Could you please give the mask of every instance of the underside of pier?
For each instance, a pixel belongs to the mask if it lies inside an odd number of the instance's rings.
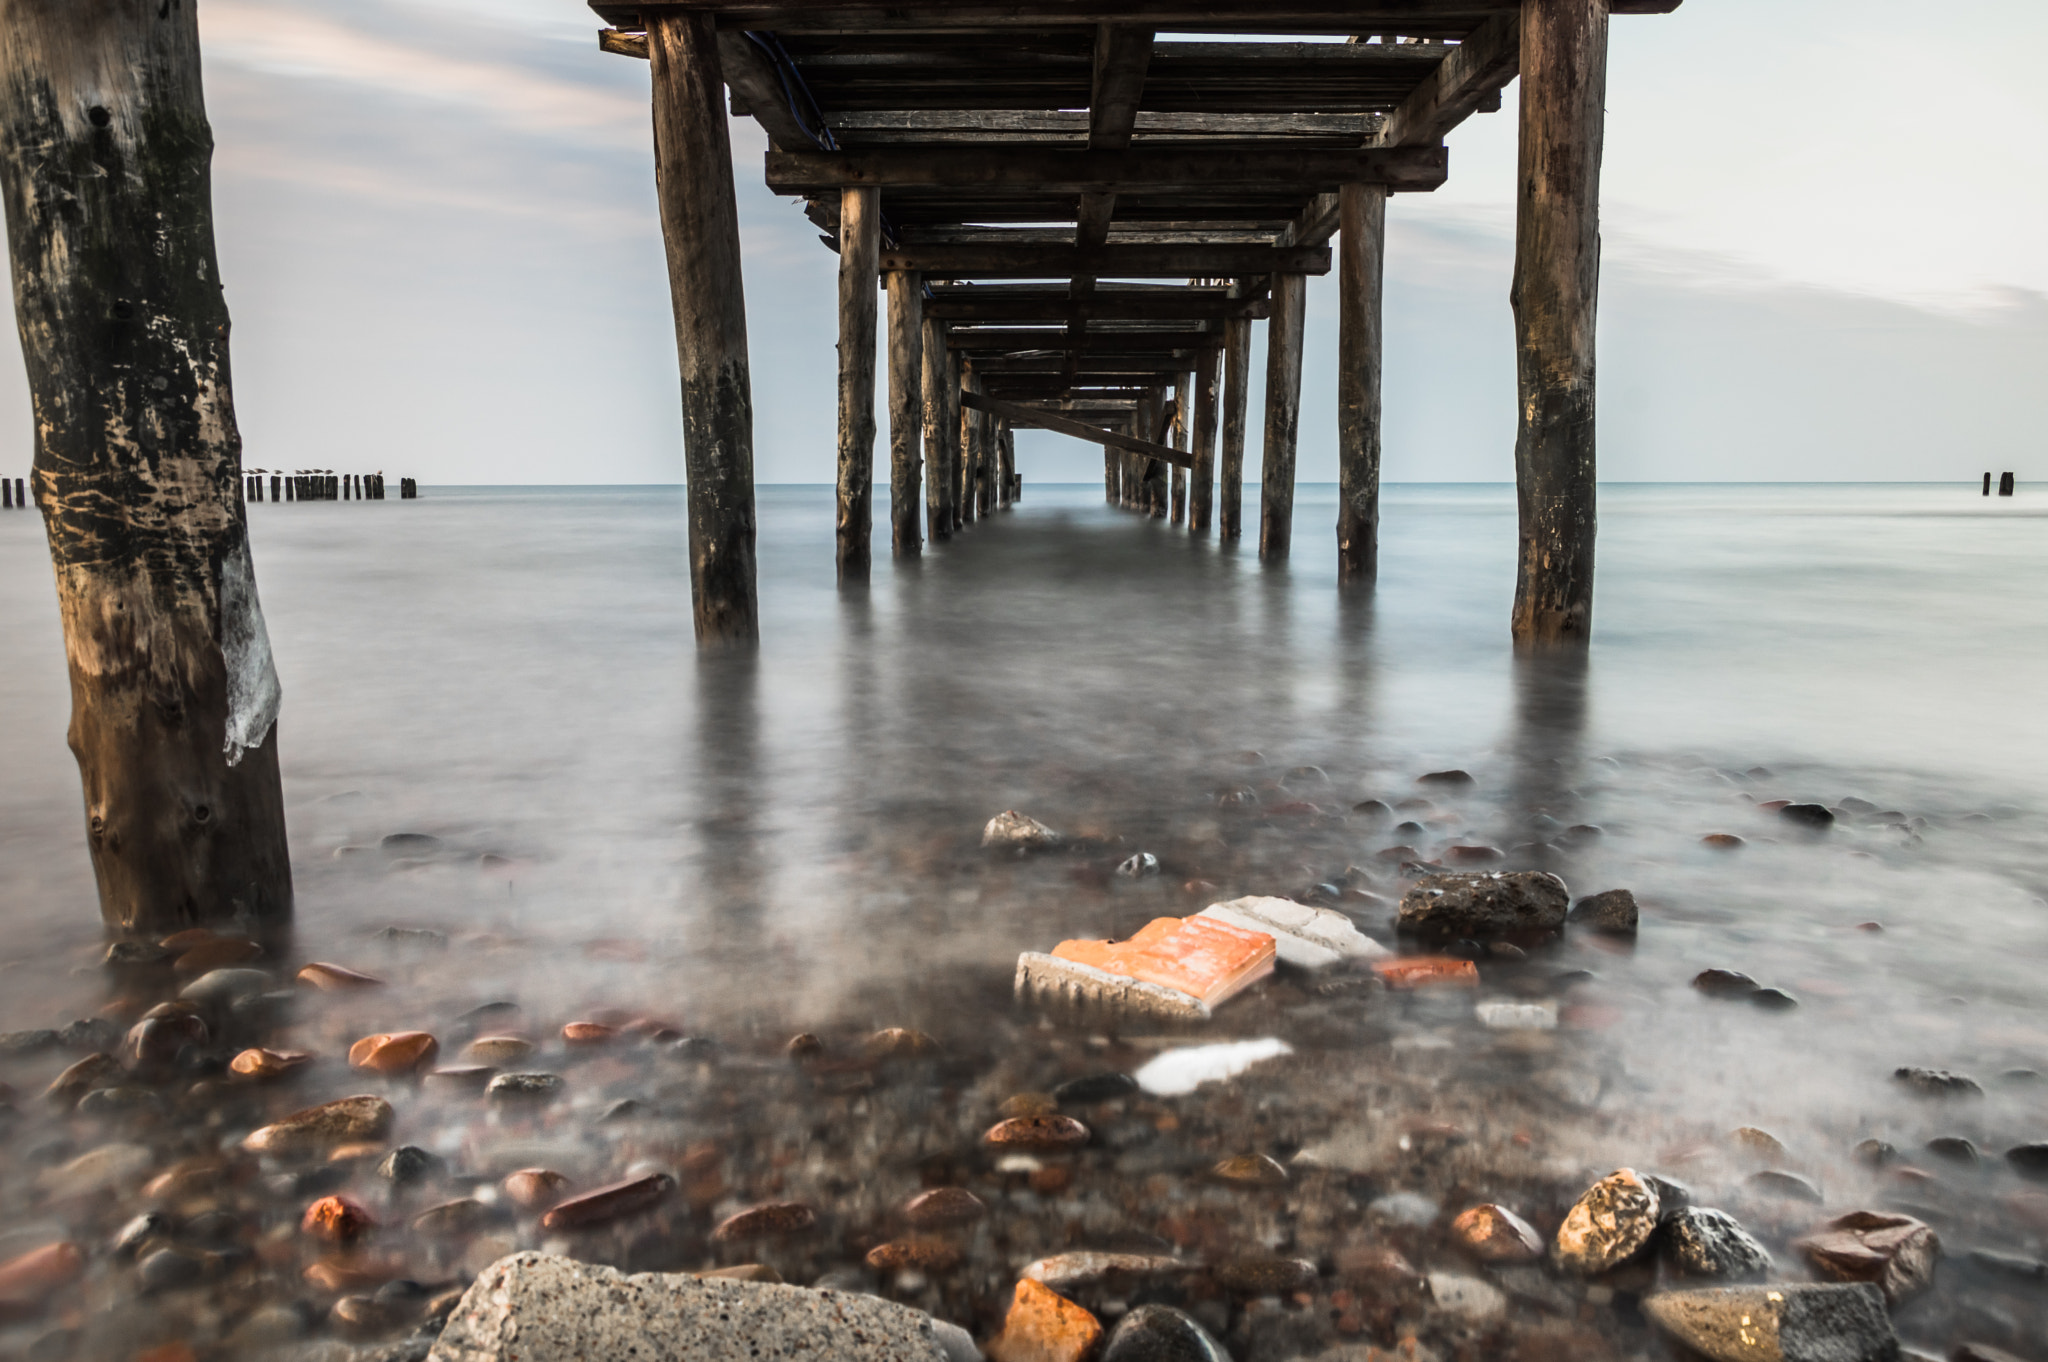
[[[1339,271],[1339,569],[1346,582],[1374,578],[1379,514],[1381,293],[1387,198],[1437,189],[1449,173],[1444,136],[1469,116],[1500,109],[1504,87],[1521,77],[1516,276],[1521,543],[1513,634],[1527,646],[1584,643],[1590,631],[1594,516],[1594,329],[1598,258],[1598,191],[1608,15],[1670,12],[1679,0],[972,0],[944,4],[850,0],[593,0],[605,51],[652,60],[658,173],[682,359],[698,634],[705,643],[753,639],[751,409],[725,111],[753,117],[767,133],[766,184],[799,199],[841,261],[839,575],[856,583],[869,573],[878,295],[887,298],[891,548],[906,556],[1011,503],[1010,430],[1033,425],[1102,444],[1109,501],[1231,540],[1240,536],[1251,326],[1267,325],[1258,552],[1279,559],[1290,550],[1306,277]]]

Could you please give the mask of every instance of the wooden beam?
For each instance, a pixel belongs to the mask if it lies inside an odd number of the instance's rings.
[[[1032,406],[980,393],[963,393],[963,404],[1006,419],[1014,426],[1032,426],[1183,466],[1189,462],[1189,455],[1168,445],[1115,432]]]
[[[1067,332],[1050,328],[1040,331],[1007,329],[973,331],[956,328],[947,337],[951,348],[978,355],[1009,355],[1059,353],[1076,349],[1088,353],[1173,352],[1213,348],[1221,344],[1221,333],[1198,331],[1103,331],[1090,329],[1077,343]]]
[[[1439,144],[1447,133],[1499,93],[1518,74],[1520,45],[1518,16],[1505,13],[1490,19],[1447,55],[1396,110],[1389,115],[1374,143],[1381,147]]]
[[[1219,320],[1232,316],[1264,318],[1268,305],[1264,299],[1238,300],[1206,296],[1182,296],[1120,297],[1097,291],[1086,301],[1077,303],[1063,291],[1036,297],[983,298],[941,293],[926,304],[929,313],[944,320],[990,324],[1066,321],[1073,311],[1090,321],[1164,321]]]
[[[877,292],[873,285],[880,242],[879,194],[873,189],[845,190],[841,214],[839,277],[838,436],[836,558],[840,583],[867,582],[871,568],[873,455],[876,427],[874,410]]]
[[[1511,633],[1520,648],[1584,647],[1590,640],[1595,544],[1595,339],[1600,237],[1598,203],[1603,132],[1608,25],[1607,0],[1525,0],[1521,20],[1522,79],[1516,262],[1511,290],[1517,333],[1519,414],[1516,456],[1520,541]]]
[[[1225,149],[1136,148],[1118,151],[952,147],[873,149],[847,152],[771,151],[766,158],[766,182],[772,192],[789,195],[815,194],[868,184],[887,190],[927,189],[1055,194],[1100,194],[1272,189],[1293,192],[1332,190],[1345,183],[1383,183],[1392,188],[1415,191],[1436,189],[1447,177],[1448,153],[1442,146],[1343,149],[1307,148],[1281,142],[1235,144]]]
[[[1233,319],[1225,322],[1225,345],[1222,381],[1223,389],[1219,467],[1220,501],[1218,524],[1220,541],[1230,543],[1241,536],[1241,509],[1248,395],[1251,321],[1247,319]]]
[[[1460,37],[1488,17],[1516,10],[1518,0],[1043,0],[1022,4],[1011,0],[798,0],[591,0],[591,8],[605,21],[621,27],[636,27],[643,16],[671,12],[716,13],[721,26],[745,30],[811,33],[1017,29],[1124,23],[1182,32],[1313,34],[1394,32],[1418,36]],[[1660,14],[1675,11],[1680,0],[1611,0],[1615,14]]]
[[[1338,402],[1339,507],[1337,529],[1339,582],[1370,582],[1376,577],[1381,454],[1382,303],[1386,193],[1373,186],[1347,186],[1342,192],[1342,225],[1340,239]]]
[[[909,108],[893,110],[850,110],[828,113],[827,124],[835,132],[861,136],[898,132],[910,140],[955,133],[992,140],[1011,133],[1042,139],[1065,136],[1085,145],[1091,134],[1091,112],[1078,110],[958,110]],[[1140,111],[1136,115],[1134,132],[1150,139],[1165,136],[1248,138],[1298,136],[1344,139],[1356,146],[1378,131],[1380,115],[1309,113],[1256,114]]]
[[[730,91],[734,113],[752,116],[767,133],[773,146],[814,149],[819,141],[792,111],[773,63],[740,31],[726,28],[718,33],[717,41],[724,80]],[[650,56],[646,33],[599,30],[599,48],[603,52],[646,60]]]
[[[230,375],[229,310],[220,285],[208,172],[213,143],[203,100],[200,40],[194,5],[15,3],[0,5],[0,164],[22,355],[37,420],[8,443],[8,474],[33,429],[32,490],[48,540],[69,677],[71,746],[83,791],[82,826],[105,929],[152,939],[205,924],[255,936],[286,957],[294,897],[275,723],[281,696],[252,566]],[[10,908],[30,931],[70,937],[72,834],[32,848],[25,824],[9,834]],[[59,738],[41,701],[10,710],[10,754],[10,793],[29,790],[27,767]],[[34,615],[10,616],[8,664],[43,676],[47,578],[40,579]],[[33,890],[23,868],[47,852],[63,866],[62,891]],[[27,574],[30,524],[8,535],[16,573]],[[20,972],[7,984],[19,1010],[36,987]]]
[[[649,23],[656,176],[681,371],[692,589],[696,634],[700,645],[750,645],[758,639],[751,392],[737,212],[719,54],[712,20],[702,14],[667,12]]]
[[[1288,557],[1291,541],[1306,293],[1305,280],[1297,274],[1275,277],[1273,314],[1268,323],[1266,408],[1261,465],[1262,472],[1260,558],[1269,560]]]
[[[910,270],[941,278],[1070,278],[1078,276],[1155,278],[1230,277],[1239,275],[1289,273],[1320,275],[1329,272],[1331,254],[1325,246],[1287,248],[1235,245],[1203,246],[1109,246],[1086,252],[1071,247],[925,246],[884,251],[880,264],[882,271]]]
[[[922,455],[923,330],[921,277],[912,273],[892,272],[885,274],[888,300],[888,366],[891,466],[891,493],[890,504],[892,555],[899,558],[919,556],[922,544],[919,510]]]

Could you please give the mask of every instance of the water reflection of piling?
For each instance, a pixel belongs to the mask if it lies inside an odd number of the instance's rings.
[[[1554,828],[1545,818],[1567,825],[1578,820],[1572,815],[1583,758],[1582,744],[1586,724],[1588,663],[1586,654],[1569,650],[1518,653],[1514,662],[1515,714],[1510,812],[1519,822],[1516,832],[1530,842],[1547,843]]]
[[[700,654],[697,665],[697,730],[699,803],[692,820],[698,834],[700,900],[710,908],[703,926],[714,949],[745,958],[759,941],[765,898],[762,842],[759,739],[758,660],[750,650],[737,650],[724,654]]]

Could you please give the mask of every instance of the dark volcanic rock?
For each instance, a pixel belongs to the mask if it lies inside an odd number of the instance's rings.
[[[1865,1284],[1784,1284],[1770,1287],[1748,1286],[1665,1292],[1643,1300],[1642,1311],[1658,1328],[1714,1362],[1896,1362],[1900,1350],[1878,1290]]]
[[[2048,1179],[2048,1141],[2025,1143],[2008,1149],[2005,1155],[2007,1161],[2021,1176],[2039,1180]]]
[[[1971,1077],[1944,1070],[1907,1066],[1894,1070],[1894,1079],[1925,1095],[1941,1097],[1983,1096],[1982,1086]]]
[[[1710,968],[1699,973],[1692,981],[1692,987],[1701,992],[1715,997],[1746,996],[1757,991],[1759,986],[1753,978],[1741,972],[1717,968]]]
[[[1762,1280],[1770,1270],[1773,1262],[1767,1250],[1732,1217],[1717,1209],[1683,1207],[1665,1214],[1659,1232],[1663,1258],[1675,1270],[1689,1276],[1718,1279],[1731,1282]]]
[[[1559,877],[1539,870],[1498,873],[1449,873],[1424,875],[1404,896],[1399,906],[1398,925],[1401,931],[1432,937],[1475,937],[1555,930],[1563,925],[1570,900],[1568,889]]]
[[[1826,829],[1831,827],[1835,821],[1834,814],[1827,807],[1817,804],[1789,804],[1780,810],[1780,817],[1786,821],[1811,829]]]
[[[1626,889],[1614,889],[1580,899],[1570,910],[1568,920],[1597,931],[1614,934],[1633,934],[1638,930],[1639,916],[1638,906],[1632,892]]]
[[[1229,1354],[1199,1323],[1179,1310],[1160,1304],[1141,1305],[1124,1316],[1109,1336],[1099,1362],[1230,1362]]]

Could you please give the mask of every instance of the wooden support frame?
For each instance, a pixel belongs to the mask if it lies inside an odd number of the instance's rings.
[[[1219,477],[1220,484],[1219,539],[1225,543],[1241,538],[1243,474],[1250,371],[1251,325],[1248,319],[1235,318],[1225,322],[1225,345],[1223,361]]]
[[[1305,313],[1306,280],[1300,275],[1280,275],[1273,280],[1273,310],[1268,326],[1265,420],[1261,463],[1262,483],[1259,555],[1264,561],[1285,558],[1290,552]]]
[[[871,569],[873,459],[876,428],[874,405],[877,313],[876,264],[880,246],[880,214],[878,190],[859,188],[846,190],[842,201],[839,280],[838,407],[836,562],[840,583],[867,582]]]
[[[1513,284],[1520,422],[1515,450],[1519,530],[1517,582],[1511,625],[1515,643],[1521,648],[1583,647],[1590,641],[1596,523],[1595,346],[1599,261],[1598,205],[1607,55],[1608,0],[1524,0],[1521,13],[1521,114],[1516,261]]]
[[[1231,316],[1264,319],[1268,306],[1265,299],[1230,300],[1205,289],[1118,295],[1099,287],[1085,300],[1074,300],[1065,287],[1017,295],[1001,291],[1012,286],[980,288],[956,287],[940,289],[925,305],[930,315],[946,321],[992,325],[1065,322],[1075,317],[1089,321],[1163,322],[1186,321],[1219,322]],[[992,296],[961,296],[981,292]]]
[[[923,417],[923,353],[922,278],[914,273],[892,272],[885,276],[889,306],[888,363],[891,466],[891,540],[893,557],[918,557],[923,543],[919,518]]]
[[[1186,453],[1159,442],[1124,434],[1025,404],[979,394],[963,394],[963,404],[1005,419],[1013,426],[1040,428],[1167,463],[1185,465],[1189,457]]]
[[[1206,534],[1212,525],[1217,437],[1219,366],[1221,355],[1218,350],[1209,350],[1192,377],[1194,394],[1188,526],[1192,534]]]
[[[1109,245],[1091,250],[1055,245],[969,245],[906,246],[882,252],[880,270],[918,271],[935,278],[974,278],[1065,279],[1077,276],[1168,279],[1286,273],[1321,275],[1330,271],[1330,252],[1323,246],[1291,247],[1231,244],[1217,245]]]
[[[758,640],[751,392],[738,222],[722,75],[713,20],[708,15],[663,13],[648,22],[656,175],[681,370],[692,588],[696,634],[700,645],[750,644]]]
[[[1386,192],[1378,186],[1350,185],[1340,191],[1338,427],[1339,499],[1337,527],[1339,582],[1370,582],[1376,578],[1381,454],[1382,324]]]
[[[1397,190],[1426,191],[1442,186],[1448,174],[1448,151],[1440,145],[1308,150],[1287,142],[1234,144],[1228,149],[1043,150],[1038,148],[928,147],[850,152],[770,151],[766,163],[767,187],[779,195],[813,195],[865,184],[888,190],[950,190],[983,193],[1022,192],[1035,195],[1109,195],[1182,191],[1271,189],[1326,193],[1345,183],[1381,183]]]

